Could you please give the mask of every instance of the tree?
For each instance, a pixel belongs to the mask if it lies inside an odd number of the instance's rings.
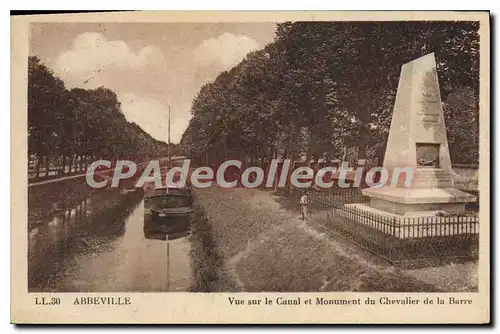
[[[41,161],[45,159],[47,175],[49,168],[49,158],[57,160],[61,173],[70,173],[85,169],[89,159],[100,159],[115,160],[123,158],[134,159],[142,161],[167,153],[167,144],[154,139],[136,124],[127,122],[116,94],[112,91],[103,87],[92,90],[87,90],[78,88],[66,90],[62,81],[56,77],[37,57],[30,57],[28,63],[29,70],[28,85],[28,154],[37,156],[36,177],[40,175],[39,169]]]
[[[450,150],[451,160],[453,163],[470,164],[478,164],[479,158],[479,154],[478,150],[479,144],[479,115],[477,111],[476,99],[474,95],[474,88],[465,86],[457,89],[448,95],[444,103],[444,113],[447,130],[448,143]]]
[[[462,105],[467,101],[458,102],[456,94],[470,98],[468,106],[458,107],[467,116],[447,122],[448,131],[453,137],[449,140],[458,148],[468,139],[449,129],[471,128],[470,136],[477,136],[478,128],[470,127],[469,120],[478,118],[479,84],[478,24],[473,22],[448,22],[408,21],[404,22],[289,22],[278,24],[275,41],[261,50],[251,53],[232,69],[223,72],[212,82],[203,86],[193,103],[191,121],[180,142],[187,153],[200,156],[214,154],[222,148],[239,150],[242,156],[289,156],[306,155],[306,160],[323,158],[339,157],[347,148],[359,158],[367,158],[381,165],[388,134],[401,66],[405,63],[431,52],[436,54],[442,99],[449,103]],[[456,163],[467,160],[456,154]]]
[[[36,171],[38,176],[41,163],[45,157],[46,162],[45,171],[49,172],[49,158],[52,152],[52,148],[58,147],[60,144],[57,124],[61,116],[61,97],[65,90],[64,84],[60,79],[55,77],[52,72],[42,63],[38,57],[31,56],[28,60],[28,155],[34,154],[37,158],[36,167]]]

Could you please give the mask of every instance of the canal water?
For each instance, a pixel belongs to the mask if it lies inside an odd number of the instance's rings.
[[[189,226],[178,226],[174,229],[166,230],[163,225],[144,221],[144,206],[142,194],[136,193],[125,194],[109,210],[97,213],[103,198],[95,197],[85,200],[78,205],[55,216],[45,223],[29,231],[28,268],[29,292],[164,292],[187,291],[190,287],[192,275],[190,253]]]

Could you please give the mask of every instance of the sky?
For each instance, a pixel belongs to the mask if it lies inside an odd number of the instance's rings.
[[[34,23],[30,30],[30,55],[36,55],[63,81],[68,89],[77,87],[91,89],[103,86],[116,92],[122,106],[122,110],[128,121],[136,123],[155,138],[159,140],[167,141],[168,106],[171,105],[171,140],[175,143],[179,141],[190,120],[191,103],[202,85],[213,80],[222,71],[230,69],[242,60],[248,52],[262,48],[273,40],[276,25],[272,23]]]

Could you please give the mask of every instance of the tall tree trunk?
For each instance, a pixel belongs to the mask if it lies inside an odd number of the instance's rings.
[[[367,147],[368,146],[364,143],[363,143],[358,146],[358,163],[360,159],[366,159]]]
[[[63,154],[62,153],[61,160],[61,174],[64,175],[65,175],[66,171],[65,169],[66,165],[66,156]]]
[[[291,157],[290,168],[287,177],[287,189],[288,193],[291,193],[292,189],[292,185],[291,180],[290,178],[295,166],[295,155],[296,157],[295,151],[292,151]]]
[[[36,178],[38,179],[40,176],[39,177],[40,171],[41,162],[43,158],[43,156],[41,155],[37,155],[37,161],[35,169],[36,169]]]
[[[317,148],[316,138],[315,137],[314,130],[311,130],[311,133],[309,139],[309,143],[307,153],[307,158],[306,160],[308,167],[311,167],[311,165],[314,161],[315,160],[311,161],[313,157],[315,157],[316,152]]]
[[[217,166],[218,149],[216,148],[214,148],[213,151],[213,158],[212,167],[214,171],[216,170]]]
[[[343,148],[343,154],[341,159],[341,163],[347,161],[347,148],[345,145]]]
[[[308,149],[306,156],[306,162],[308,166],[310,166],[312,155],[312,154],[309,148]]]
[[[46,156],[45,159],[45,174],[47,178],[49,175],[49,160],[50,156]]]
[[[62,157],[61,156],[57,156],[57,162],[58,160],[57,169],[57,175],[61,175],[63,171],[63,165],[64,161]]]
[[[68,157],[69,163],[69,167],[68,172],[71,176],[73,165],[74,165],[73,162],[73,155],[70,153]]]
[[[267,178],[266,171],[264,167],[264,155],[263,153],[260,157],[260,167],[264,172],[264,179],[260,186],[260,187],[264,187],[265,186],[265,182]]]
[[[280,175],[282,171],[283,164],[280,164],[280,159],[279,150],[279,146],[276,155],[277,162],[277,166],[276,173],[274,183],[274,191],[277,191],[279,183]],[[284,154],[283,157],[284,159]]]

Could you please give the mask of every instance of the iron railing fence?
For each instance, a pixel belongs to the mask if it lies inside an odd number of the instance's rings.
[[[362,195],[360,191],[340,193],[318,192],[314,191],[310,195],[310,209],[312,217],[323,222],[326,228],[342,236],[351,242],[392,263],[425,262],[448,261],[454,259],[475,259],[478,255],[479,217],[474,215],[437,216],[423,217],[403,217],[395,215],[381,214],[354,206],[352,203],[367,203],[369,199]]]

